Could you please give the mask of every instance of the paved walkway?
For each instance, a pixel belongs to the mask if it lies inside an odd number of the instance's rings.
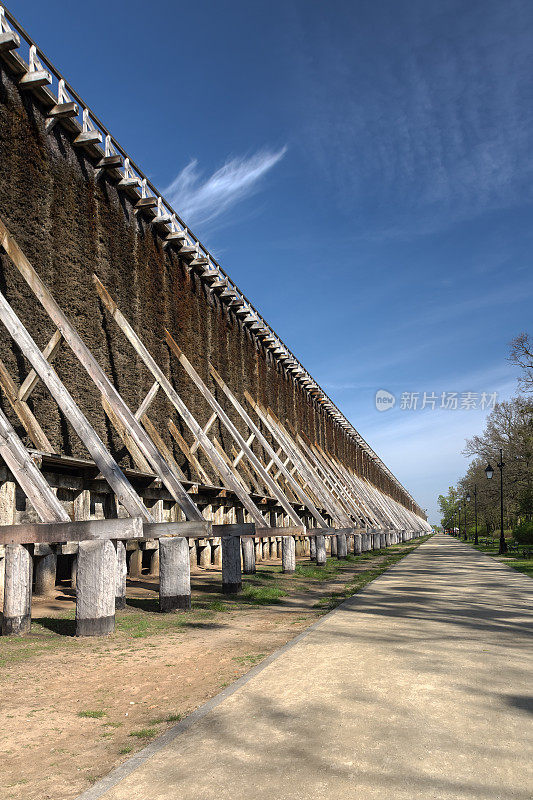
[[[529,800],[533,797],[532,746],[533,683],[532,678],[533,580],[445,536],[436,536],[300,637],[187,720],[83,795],[83,799],[128,800],[323,800],[456,800]]]

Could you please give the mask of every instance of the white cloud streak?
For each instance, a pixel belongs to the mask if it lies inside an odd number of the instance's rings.
[[[249,157],[237,157],[229,159],[209,177],[205,178],[198,167],[198,162],[195,158],[188,163],[164,191],[187,224],[196,225],[211,222],[227,212],[239,202],[258,191],[261,180],[285,155],[288,148],[284,147],[276,151],[264,149]]]

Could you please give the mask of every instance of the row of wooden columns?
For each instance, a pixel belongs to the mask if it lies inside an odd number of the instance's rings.
[[[114,630],[116,609],[123,609],[126,604],[127,553],[125,540],[96,539],[79,542],[77,556],[76,593],[76,634],[80,636],[106,635]],[[32,582],[34,549],[43,548],[41,544],[6,544],[4,552],[5,565],[4,608],[2,623],[2,634],[25,634],[30,630]],[[346,558],[350,551],[356,555],[372,550],[379,550],[423,535],[423,531],[374,530],[360,533],[346,529],[342,531],[310,531],[305,535],[309,557],[319,566],[325,566],[327,559],[327,549],[338,558]],[[191,604],[190,553],[188,537],[164,536],[159,539],[159,587],[160,611],[165,612],[189,609]],[[256,569],[256,537],[235,532],[221,537],[222,593],[236,594],[242,590],[242,574],[253,574]],[[287,574],[295,573],[296,566],[296,537],[279,529],[282,553],[282,571]],[[41,554],[39,580],[47,583],[55,572],[54,553]],[[326,548],[327,538],[330,546]]]

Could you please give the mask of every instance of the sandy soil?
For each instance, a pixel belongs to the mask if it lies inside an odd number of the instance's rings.
[[[144,577],[128,587],[128,598],[137,605],[117,614],[117,632],[106,639],[76,639],[73,635],[73,620],[64,618],[75,606],[70,589],[58,590],[50,600],[35,599],[33,608],[34,624],[29,637],[0,639],[0,795],[6,800],[69,800],[153,738],[226,686],[325,612],[315,607],[317,600],[343,587],[355,574],[385,560],[377,556],[370,561],[349,564],[331,580],[320,582],[296,576],[268,575],[263,562],[261,571],[291,593],[278,605],[247,606],[238,601],[230,601],[218,594],[221,574],[211,569],[193,574],[193,599],[198,607],[188,614],[160,615],[151,610],[157,596],[157,581]]]

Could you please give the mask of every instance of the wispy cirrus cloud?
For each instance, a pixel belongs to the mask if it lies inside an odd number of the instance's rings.
[[[204,224],[210,222],[226,213],[239,202],[258,191],[263,178],[284,156],[287,151],[287,146],[275,151],[264,149],[247,158],[242,156],[229,159],[218,169],[206,178],[200,169],[197,159],[192,159],[179,173],[169,186],[165,189],[165,193],[183,218],[192,225]]]

